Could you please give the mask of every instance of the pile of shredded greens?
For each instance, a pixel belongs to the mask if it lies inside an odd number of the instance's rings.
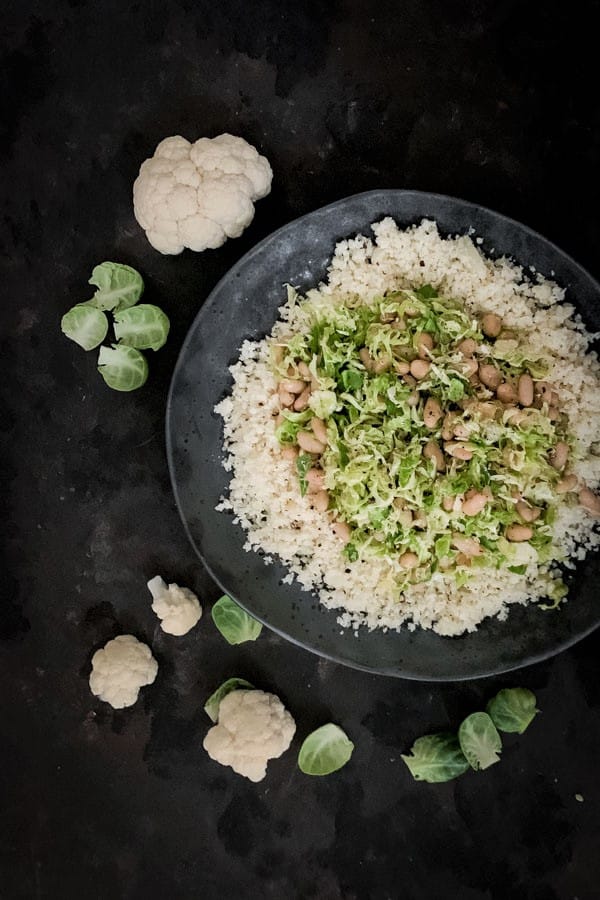
[[[525,574],[530,563],[547,562],[556,556],[551,530],[556,504],[562,500],[553,489],[562,476],[549,460],[558,441],[570,443],[565,414],[550,417],[548,402],[539,400],[527,408],[500,402],[493,391],[482,385],[458,347],[467,337],[476,341],[476,363],[494,365],[505,381],[514,384],[524,372],[539,380],[548,372],[549,361],[527,343],[527,334],[504,330],[493,340],[483,336],[480,320],[466,310],[462,301],[439,296],[429,284],[421,288],[390,293],[366,303],[358,297],[341,301],[317,295],[298,301],[303,330],[291,336],[275,338],[272,348],[273,371],[278,379],[298,377],[298,364],[307,364],[312,378],[309,406],[304,410],[282,409],[276,434],[282,446],[296,446],[298,432],[308,428],[315,415],[326,423],[328,442],[321,456],[300,452],[296,460],[300,491],[307,493],[306,472],[315,465],[323,469],[330,519],[347,523],[351,535],[343,550],[349,562],[369,556],[398,557],[409,551],[418,557],[418,565],[398,575],[398,588],[427,579],[439,570],[462,585],[475,568],[507,566],[514,573]],[[540,510],[528,541],[514,543],[506,539],[507,527],[523,522],[515,508],[520,499]],[[443,449],[448,446],[449,428],[458,431],[460,443],[470,452],[470,459],[455,458],[446,449],[442,468],[422,453],[427,442],[435,441]],[[431,368],[419,381],[406,374],[406,364],[418,358],[418,344],[424,333],[431,334],[433,347],[427,356]],[[473,490],[486,492],[489,500],[477,515],[467,516],[460,511],[463,497]],[[438,401],[444,414],[433,429],[424,424],[424,406],[430,396]],[[456,535],[474,538],[480,546],[476,555],[466,556],[455,544]],[[548,590],[556,604],[567,591],[557,576]],[[364,365],[365,347],[374,365]]]

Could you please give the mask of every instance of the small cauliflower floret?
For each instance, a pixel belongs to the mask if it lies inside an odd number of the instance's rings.
[[[110,641],[92,657],[92,670],[89,681],[91,692],[116,709],[124,708],[133,705],[136,701],[141,687],[154,682],[158,669],[158,665],[149,647],[139,641],[132,635],[121,635]]]
[[[229,766],[236,772],[254,782],[260,781],[265,777],[268,759],[280,757],[289,747],[295,732],[295,721],[276,695],[257,690],[237,690],[228,694],[219,705],[218,724],[209,730],[202,745],[211,758],[222,765]]]
[[[168,137],[158,145],[153,157],[143,162],[133,188],[134,214],[152,246],[163,254],[179,254],[186,247],[198,252],[221,246],[228,237],[238,237],[254,218],[254,202],[270,193],[272,173],[268,160],[242,138],[224,134],[213,139],[203,138],[192,144],[181,136]]]
[[[167,585],[160,576],[156,576],[146,584],[153,598],[152,609],[161,621],[161,627],[163,631],[171,635],[180,636],[185,634],[195,626],[201,617],[202,609],[196,596],[191,590],[181,587],[174,583]]]

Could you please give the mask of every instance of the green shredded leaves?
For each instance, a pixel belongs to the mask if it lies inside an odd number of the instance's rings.
[[[536,567],[557,557],[551,528],[559,500],[554,489],[559,476],[549,463],[549,454],[559,440],[570,441],[565,417],[550,417],[547,403],[519,410],[503,404],[488,391],[471,381],[474,360],[460,348],[467,339],[479,346],[474,362],[491,365],[513,385],[525,371],[537,377],[548,361],[528,344],[528,334],[514,330],[514,337],[485,340],[479,320],[460,299],[440,296],[431,284],[412,290],[398,290],[362,302],[361,298],[329,298],[326,304],[317,296],[294,297],[302,326],[287,340],[278,339],[278,361],[274,369],[279,378],[302,360],[318,385],[311,398],[310,409],[299,415],[285,410],[276,434],[281,445],[296,446],[298,432],[315,415],[324,420],[330,440],[319,461],[327,480],[330,509],[352,529],[352,549],[345,551],[348,560],[416,552],[420,565],[408,576],[399,566],[394,579],[400,596],[409,583],[423,582],[437,573],[464,586],[483,568],[502,569],[525,580]],[[522,523],[514,499],[519,493],[527,503],[540,509],[530,540],[522,545],[505,540],[509,525]],[[482,552],[472,559],[447,542],[456,532],[475,541]],[[473,516],[462,510],[462,497],[470,492],[486,491],[486,504]],[[561,576],[554,568],[548,575],[548,606],[563,597]],[[417,381],[404,379],[416,361],[430,367]],[[303,458],[298,467],[300,492],[307,492]],[[431,338],[426,360],[419,358],[425,333]],[[432,402],[439,405],[440,414],[431,425]],[[442,503],[459,497],[450,511]],[[437,445],[442,461],[432,458]],[[460,458],[466,449],[472,458]],[[426,404],[431,406],[425,425]]]
[[[108,320],[103,312],[86,304],[80,304],[70,309],[61,319],[61,330],[66,336],[87,351],[96,348],[106,337],[109,325]]]
[[[204,710],[215,724],[218,720],[218,714],[221,701],[230,693],[237,690],[254,690],[254,685],[242,678],[237,677],[233,677],[226,680],[207,700],[204,706]]]
[[[316,390],[311,395],[309,402],[309,407],[319,419],[326,419],[333,414],[337,404],[337,398],[335,392],[327,390]]]
[[[103,310],[120,311],[135,305],[141,297],[144,287],[141,275],[133,268],[123,264],[111,262],[103,262],[95,267],[89,280],[89,284],[98,287],[91,301],[97,308]]]
[[[329,723],[317,729],[307,736],[300,749],[298,757],[298,766],[303,773],[314,776],[324,776],[341,769],[350,759],[354,749],[354,745],[339,726]]]
[[[401,757],[416,781],[424,781],[430,783],[439,783],[451,780],[461,775],[469,769],[469,764],[462,752],[458,739],[455,735],[448,733],[425,735],[416,740],[412,747],[409,755],[402,755]]]
[[[308,488],[308,484],[306,476],[309,470],[312,468],[313,460],[310,454],[303,453],[299,455],[296,461],[296,468],[299,479],[300,489],[301,496],[305,496]]]
[[[234,645],[257,640],[262,630],[262,624],[252,617],[228,596],[224,595],[212,606],[212,618],[218,630],[229,644]]]
[[[458,738],[461,749],[470,766],[476,770],[483,770],[500,761],[500,756],[502,745],[500,736],[490,716],[483,712],[475,712],[466,718],[461,724],[458,731]]]
[[[345,556],[349,562],[355,562],[358,558],[359,555],[357,549],[354,544],[348,543],[343,547],[343,552]]]
[[[425,300],[430,299],[436,298],[438,295],[435,289],[429,284],[426,284],[418,288],[413,292],[420,298]]]
[[[169,319],[158,307],[148,304],[141,304],[115,313],[115,320],[114,331],[119,343],[139,349],[151,349],[155,351],[161,348],[166,342],[170,327]]]
[[[536,707],[536,698],[534,693],[525,688],[502,689],[488,704],[486,709],[496,728],[504,732],[522,734],[531,723],[539,711]]]
[[[100,348],[98,359],[98,369],[102,377],[108,386],[116,391],[127,392],[136,390],[146,382],[148,375],[148,365],[144,356],[136,349],[115,344],[110,348],[104,346]]]

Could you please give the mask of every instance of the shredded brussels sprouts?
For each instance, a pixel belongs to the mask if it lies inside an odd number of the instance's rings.
[[[569,454],[574,450],[567,419],[551,386],[539,380],[549,373],[551,360],[529,346],[525,334],[501,331],[494,340],[485,335],[485,321],[470,313],[460,300],[442,297],[428,284],[417,290],[399,290],[366,303],[360,297],[338,300],[313,293],[308,299],[297,298],[302,329],[291,337],[273,339],[272,368],[278,380],[300,379],[312,388],[307,409],[283,405],[276,433],[281,446],[296,447],[298,434],[310,428],[315,419],[326,426],[328,439],[325,451],[309,458],[302,450],[296,467],[302,495],[307,491],[306,473],[311,464],[321,469],[329,503],[327,515],[351,528],[344,552],[350,562],[368,556],[396,557],[398,590],[440,572],[463,585],[478,567],[503,567],[526,577],[529,566],[558,558],[551,538],[556,505],[566,499],[554,489],[566,473],[553,457],[561,444]],[[549,578],[548,597],[558,603],[566,591],[557,574]]]

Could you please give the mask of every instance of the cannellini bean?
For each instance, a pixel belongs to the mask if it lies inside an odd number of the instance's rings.
[[[345,543],[349,543],[351,536],[351,530],[349,526],[344,522],[338,521],[332,523],[332,529],[335,535],[341,540]]]
[[[552,386],[548,383],[544,381],[537,381],[534,387],[535,393],[541,397],[543,401],[550,403],[552,395]]]
[[[308,487],[308,492],[316,494],[323,490],[324,490],[324,473],[321,469],[311,468],[306,474],[306,479]]]
[[[573,491],[578,487],[578,478],[573,474],[569,474],[557,482],[555,486],[555,492],[558,494],[562,494]]]
[[[442,506],[445,511],[449,512],[453,511],[454,507],[455,499],[453,496],[447,495],[442,498]]]
[[[481,555],[483,549],[477,539],[472,537],[468,537],[460,533],[453,533],[451,542],[453,547],[468,557],[473,557]]]
[[[419,316],[421,312],[417,309],[413,308],[407,308],[409,309],[405,309],[404,314],[407,318],[415,318]]]
[[[279,387],[283,390],[293,394],[300,394],[304,390],[306,386],[304,381],[300,380],[285,379],[281,381]]]
[[[365,368],[368,372],[372,372],[374,360],[369,352],[367,348],[364,347],[359,350],[359,357]]]
[[[419,395],[417,391],[413,391],[408,396],[406,401],[409,407],[414,407],[418,405],[419,401]]]
[[[444,419],[441,432],[441,435],[444,440],[448,441],[452,439],[454,433],[455,415],[447,413]]]
[[[502,329],[502,318],[498,315],[494,313],[486,313],[482,319],[482,331],[487,337],[494,338],[498,337]]]
[[[419,562],[418,555],[410,551],[408,551],[399,556],[399,563],[403,569],[412,569],[417,567]]]
[[[301,430],[297,434],[297,442],[301,449],[308,453],[322,454],[325,449],[326,445],[324,444],[315,437],[313,433]]]
[[[391,367],[392,363],[391,357],[384,355],[379,358],[373,362],[372,366],[372,370],[374,374],[380,374],[386,371]]]
[[[524,373],[519,377],[518,384],[518,399],[521,406],[528,407],[532,405],[534,398],[534,390],[533,379],[528,373]]]
[[[427,428],[431,429],[435,428],[442,415],[442,410],[440,404],[436,398],[429,397],[426,402],[424,407],[423,416],[424,423]]]
[[[431,366],[427,360],[419,359],[411,361],[410,370],[411,375],[418,380],[425,378],[429,373]]]
[[[297,365],[298,372],[303,379],[307,381],[311,380],[312,374],[307,363],[301,360]]]
[[[451,442],[445,442],[444,447],[445,452],[454,458],[466,461],[470,460],[473,454],[471,449],[459,442]]]
[[[485,386],[494,391],[496,391],[502,380],[501,372],[490,364],[484,364],[479,366],[478,372],[480,380]]]
[[[516,504],[516,510],[521,519],[527,523],[535,522],[541,514],[541,508],[530,506],[523,500],[519,500]]]
[[[445,463],[443,454],[439,444],[435,441],[431,440],[426,443],[423,449],[423,454],[425,458],[435,460],[436,471],[444,471],[445,467]]]
[[[400,375],[407,375],[410,370],[410,363],[405,360],[399,360],[394,362],[393,366],[395,371]]]
[[[329,495],[326,490],[321,490],[313,495],[311,500],[312,504],[315,510],[319,512],[324,512],[328,509],[329,503]]]
[[[595,516],[600,516],[600,497],[587,487],[583,487],[579,492],[578,498],[581,506],[582,506]]]
[[[478,514],[483,510],[489,499],[484,493],[474,492],[471,496],[464,500],[462,504],[462,513],[468,516],[474,516]]]
[[[496,394],[497,398],[504,404],[513,404],[517,402],[518,396],[515,386],[508,382],[503,382],[497,387]]]
[[[561,412],[558,408],[554,406],[550,406],[548,409],[548,417],[551,422],[555,422],[559,420],[561,416]]]
[[[453,427],[453,436],[461,440],[465,440],[469,438],[470,434],[469,430],[463,422],[457,422]]]
[[[288,408],[292,406],[296,399],[296,395],[293,394],[285,390],[280,387],[278,391],[279,401],[282,407]]]
[[[481,418],[490,420],[495,418],[497,412],[499,408],[494,402],[488,401],[483,401],[485,402],[478,403],[475,408],[481,417]]]
[[[413,527],[423,529],[427,527],[427,518],[423,510],[417,510],[413,515]]]
[[[560,402],[560,397],[557,391],[552,390],[551,394],[550,401],[549,400],[551,406],[558,406]]]
[[[280,413],[275,417],[275,424],[276,428],[280,427],[286,420],[284,416]]]
[[[513,524],[508,526],[505,533],[507,539],[512,542],[524,542],[530,540],[533,535],[533,529],[528,525]]]
[[[301,393],[296,397],[294,404],[294,410],[300,412],[306,409],[310,400],[311,390],[310,386],[307,385]]]
[[[476,360],[472,358],[466,358],[460,365],[461,372],[470,379],[475,375],[478,371],[479,366]]]
[[[387,312],[380,315],[380,322],[383,324],[390,324],[395,321],[397,315],[393,312]]]
[[[552,467],[559,471],[563,469],[566,464],[568,456],[568,444],[560,440],[556,445],[554,449],[550,454],[549,460]]]
[[[313,417],[310,422],[311,428],[315,435],[318,440],[327,446],[328,440],[327,428],[324,421],[317,417]]]
[[[407,529],[411,527],[413,520],[413,515],[410,509],[400,509],[397,515],[397,519],[398,523],[402,525],[403,528]]]
[[[414,337],[414,343],[417,350],[418,354],[421,359],[429,359],[434,346],[432,335],[426,332],[417,332]]]
[[[456,564],[459,566],[465,566],[470,567],[472,563],[472,559],[467,555],[461,552],[459,552],[456,557]]]
[[[415,387],[417,383],[417,381],[411,374],[407,374],[403,376],[402,377],[404,382],[410,387]]]
[[[294,460],[298,457],[298,452],[296,448],[292,446],[287,446],[282,448],[281,453],[282,458],[289,460]]]
[[[462,353],[463,356],[468,357],[472,357],[476,350],[478,345],[476,341],[471,338],[464,339],[457,347],[457,350]]]

